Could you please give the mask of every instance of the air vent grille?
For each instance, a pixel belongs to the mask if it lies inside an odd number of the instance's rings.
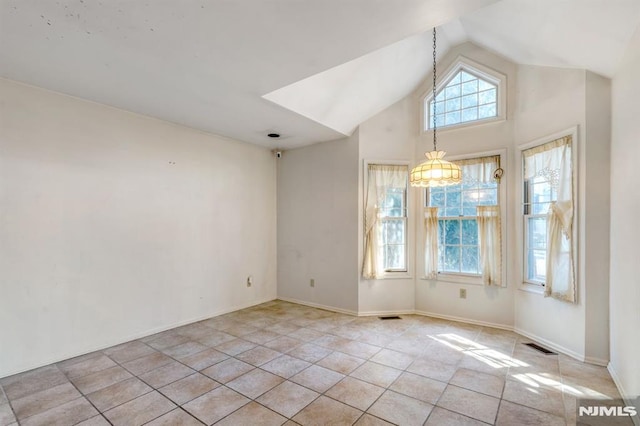
[[[558,354],[554,352],[539,345],[535,343],[524,343],[525,345],[530,347],[546,355],[556,355]]]

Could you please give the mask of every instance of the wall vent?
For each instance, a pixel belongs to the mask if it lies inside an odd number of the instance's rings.
[[[556,355],[558,354],[554,352],[541,346],[536,344],[537,343],[524,343],[524,345],[528,346],[546,355]]]
[[[396,320],[403,319],[399,316],[380,316],[379,319],[384,320]]]

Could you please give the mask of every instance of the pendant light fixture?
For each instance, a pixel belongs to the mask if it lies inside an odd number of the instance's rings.
[[[436,29],[434,26],[433,33],[433,108],[431,112],[431,116],[433,121],[433,151],[426,153],[427,160],[412,169],[410,173],[410,185],[416,187],[434,187],[459,184],[462,179],[462,175],[460,167],[443,159],[446,152],[437,150],[437,145],[436,104],[435,100],[436,96]]]

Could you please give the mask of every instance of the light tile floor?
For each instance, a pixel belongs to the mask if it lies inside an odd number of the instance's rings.
[[[620,398],[618,391],[605,368],[581,363],[562,355],[543,355],[522,344],[530,340],[512,332],[413,315],[403,315],[401,320],[383,320],[373,317],[354,317],[280,301],[274,301],[171,330],[0,380],[0,425],[202,425],[380,425],[552,425],[574,424],[577,398]]]

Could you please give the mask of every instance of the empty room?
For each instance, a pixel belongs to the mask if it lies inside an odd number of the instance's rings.
[[[640,1],[636,0],[306,0],[117,0],[0,0],[0,426],[29,425],[540,425],[640,425],[640,270],[638,213],[640,198],[632,173],[640,159]]]

